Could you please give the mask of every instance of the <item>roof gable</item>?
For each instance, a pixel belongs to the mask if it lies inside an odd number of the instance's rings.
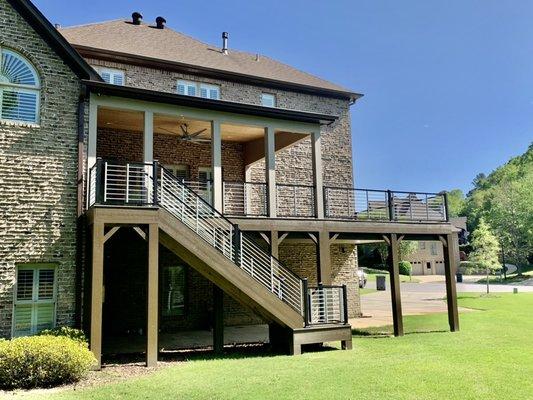
[[[63,37],[38,9],[28,0],[6,0],[48,44],[66,63],[80,79],[85,79],[102,80],[98,75],[83,58]]]

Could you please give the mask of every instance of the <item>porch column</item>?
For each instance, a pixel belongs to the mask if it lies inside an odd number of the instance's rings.
[[[319,231],[318,246],[318,254],[319,270],[317,276],[318,282],[316,283],[321,283],[325,285],[331,285],[332,283],[331,261],[330,246],[330,239],[328,231]]]
[[[90,348],[97,361],[96,369],[100,369],[101,365],[102,326],[103,281],[104,255],[104,224],[101,222],[94,222],[92,229],[92,267],[91,290],[90,337]]]
[[[277,218],[277,196],[276,183],[275,160],[275,130],[273,126],[269,126],[265,128],[265,170],[267,186],[268,210],[268,216],[272,218]]]
[[[96,164],[97,150],[97,121],[98,107],[91,95],[89,107],[89,120],[88,133],[87,156],[88,170],[94,165]]]
[[[223,195],[222,172],[222,151],[221,136],[220,121],[216,120],[212,120],[212,139],[211,148],[213,179],[212,186],[213,194],[213,206],[217,211],[222,212],[223,210]]]
[[[215,353],[222,353],[224,344],[224,333],[223,310],[223,290],[218,287],[219,286],[213,285],[213,312],[214,316],[213,325],[213,346]]]
[[[321,142],[321,137],[320,126],[316,131],[311,134],[312,148],[313,173],[314,175],[315,201],[316,217],[320,219],[324,219],[324,202],[323,175],[322,161]]]
[[[154,137],[153,134],[153,119],[154,119],[152,111],[145,111],[144,116],[144,124],[143,147],[143,163],[152,163],[154,159],[153,152],[154,147],[153,144]]]
[[[388,258],[387,262],[389,267],[389,271],[391,291],[392,309],[393,316],[394,336],[403,336],[403,323],[401,299],[400,287],[399,264],[399,243],[397,234],[390,234],[389,239],[388,253]]]
[[[159,264],[158,256],[159,240],[159,229],[158,224],[149,224],[148,241],[148,301],[147,324],[147,338],[146,361],[146,366],[151,367],[157,365],[158,353],[158,286]]]
[[[446,286],[446,293],[449,325],[452,332],[459,331],[459,321],[457,301],[456,283],[455,276],[457,270],[459,257],[458,235],[455,233],[446,235],[446,246],[443,248],[444,252],[444,262]]]

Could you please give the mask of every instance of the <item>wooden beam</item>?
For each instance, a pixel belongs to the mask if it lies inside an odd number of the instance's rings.
[[[455,276],[458,267],[459,255],[458,238],[457,234],[449,234],[446,239],[448,246],[444,248],[444,262],[446,286],[446,294],[448,313],[449,326],[451,331],[454,332],[459,330],[459,319],[457,301],[456,283]]]
[[[393,233],[390,236],[389,253],[388,257],[391,294],[393,318],[394,334],[396,336],[403,336],[404,333],[403,328],[403,323],[401,299],[399,268],[399,245],[397,235]]]
[[[260,235],[265,242],[269,245],[271,245],[271,239],[269,235],[263,232],[259,232]],[[277,239],[276,242],[277,244]]]
[[[289,232],[287,232],[285,233],[280,236],[279,235],[278,241],[278,245],[282,243],[286,238],[289,234]]]
[[[442,244],[444,248],[448,246],[446,238],[441,235],[438,236],[438,237]]]
[[[144,241],[148,240],[148,237],[145,231],[141,228],[137,226],[136,226],[132,228],[134,229],[134,230]]]
[[[319,234],[317,249],[318,249],[318,261],[319,265],[317,277],[318,281],[319,282],[325,285],[331,285],[332,281],[331,262],[330,245],[330,241],[329,232],[325,232],[321,231]]]
[[[217,286],[213,284],[213,312],[214,316],[213,325],[213,346],[215,353],[222,353],[224,345],[224,324],[223,317],[224,319],[223,310],[223,291]]]
[[[330,240],[330,244],[331,243],[335,242],[340,234],[339,233],[335,233],[337,234],[334,234]]]
[[[105,235],[103,239],[103,241],[104,243],[112,237],[120,228],[120,226],[116,226],[116,227],[111,228]]]
[[[318,244],[318,240],[315,234],[311,233],[312,232],[307,232],[308,235],[315,244]]]
[[[386,244],[390,246],[391,242],[389,237],[387,235],[383,235],[383,240],[384,240]]]
[[[92,261],[91,294],[90,342],[90,348],[95,357],[97,362],[96,366],[97,370],[101,368],[102,325],[103,282],[104,256],[104,223],[98,222],[93,224],[92,245]]]
[[[158,351],[158,292],[159,260],[158,254],[159,242],[159,228],[157,224],[150,224],[148,236],[148,301],[147,324],[147,338],[146,361],[146,366],[151,367],[157,365]]]

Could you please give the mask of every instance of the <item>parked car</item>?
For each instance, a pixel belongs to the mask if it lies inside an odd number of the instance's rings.
[[[358,268],[357,273],[359,280],[359,286],[360,288],[364,288],[366,286],[367,282],[367,275],[364,271],[363,269],[359,269]]]

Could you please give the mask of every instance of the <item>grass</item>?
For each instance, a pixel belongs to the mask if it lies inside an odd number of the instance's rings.
[[[377,292],[377,290],[376,289],[366,288],[360,288],[359,291],[360,295],[364,295]]]
[[[533,320],[531,312],[533,308],[533,294],[486,296],[473,295],[460,297],[459,306],[474,308],[482,311],[461,314],[461,332],[449,333],[446,314],[439,314],[405,317],[406,336],[399,338],[390,337],[391,327],[369,329],[354,338],[354,350],[309,352],[297,357],[267,355],[243,358],[233,355],[218,359],[205,358],[177,364],[140,378],[100,387],[55,393],[45,397],[57,400],[140,399],[277,399],[393,399],[397,400],[418,399],[476,399],[533,399]],[[31,398],[46,398],[40,395]]]

